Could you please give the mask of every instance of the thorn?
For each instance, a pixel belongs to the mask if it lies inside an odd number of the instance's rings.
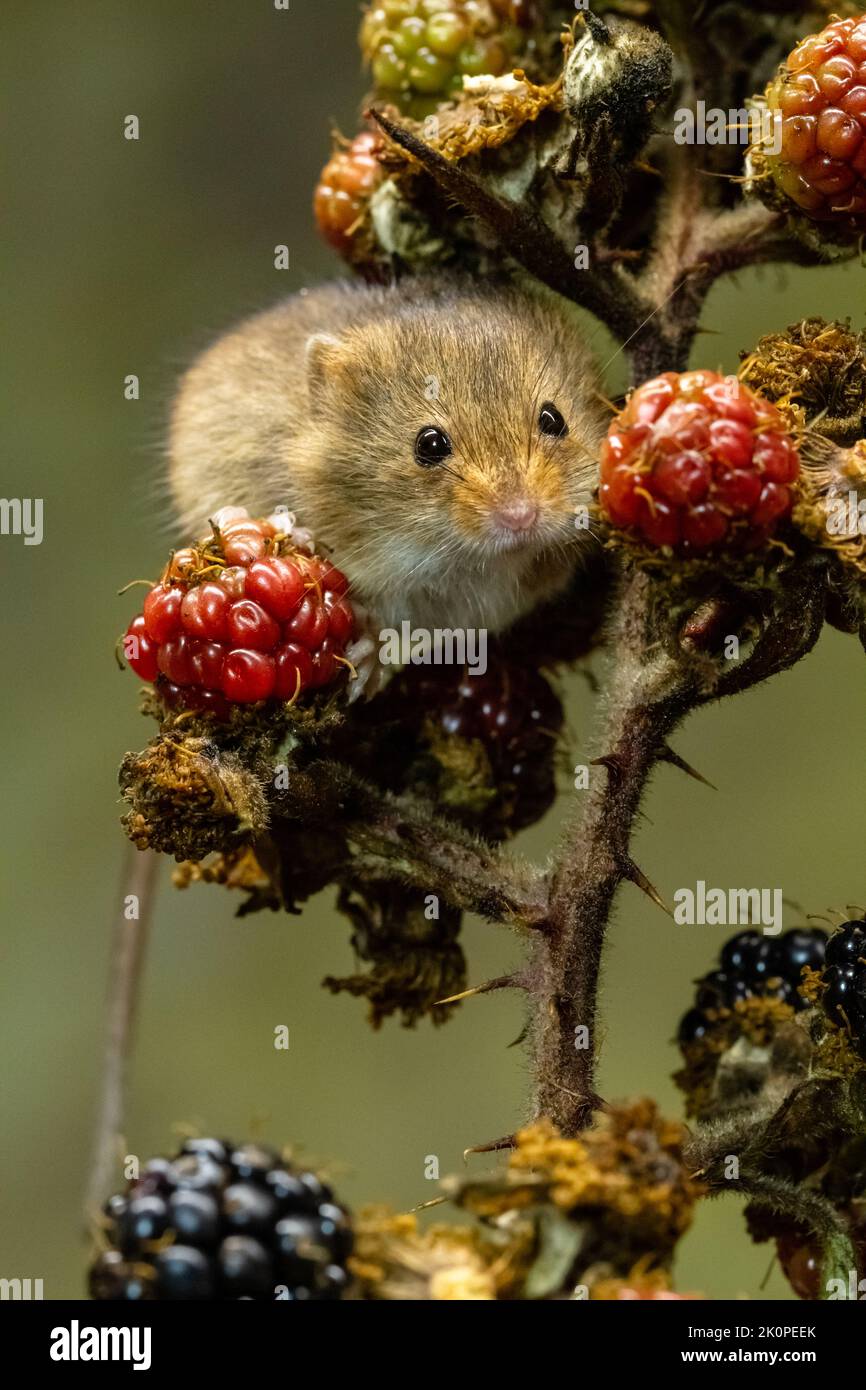
[[[466,1164],[470,1155],[495,1152],[515,1148],[515,1135],[511,1134],[481,1145],[467,1147],[463,1152],[463,1159]]]
[[[434,1001],[434,1006],[447,1005],[472,997],[505,988],[524,988],[523,984],[517,977],[509,975],[492,979],[479,986],[468,989],[449,997]]]
[[[418,1204],[410,1210],[414,1212],[422,1211],[442,1204],[450,1199],[441,1195]]]
[[[684,772],[689,776],[701,783],[714,790],[719,789],[689,764],[667,745],[665,745],[663,751],[659,756],[661,761],[665,761]]]
[[[529,1029],[527,1024],[521,1031],[517,1037],[512,1042],[507,1045],[508,1049],[518,1046],[524,1042],[529,1034]]]
[[[669,916],[673,918],[673,913],[652,883],[633,861],[628,860],[624,866],[623,875],[637,886],[659,907]]]
[[[623,769],[621,756],[615,753],[613,753],[591,760],[590,766],[603,766],[608,772],[612,782],[615,786],[621,781]]]

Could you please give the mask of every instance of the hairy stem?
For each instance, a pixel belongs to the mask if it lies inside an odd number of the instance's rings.
[[[533,1031],[536,1079],[535,1112],[549,1117],[568,1135],[585,1127],[597,1102],[594,1080],[597,997],[603,945],[614,895],[624,879],[630,879],[652,894],[652,888],[630,858],[630,838],[643,791],[656,761],[664,757],[667,736],[691,705],[692,681],[660,653],[647,648],[651,585],[646,575],[636,571],[624,583],[612,658],[612,680],[599,759],[604,765],[582,811],[568,833],[553,879],[547,933],[537,948],[533,974],[539,1005]]]
[[[378,788],[341,763],[323,760],[312,763],[294,783],[294,794],[277,802],[278,817],[270,827],[283,855],[293,854],[291,824],[308,824],[312,793],[332,832],[341,836],[346,848],[337,877],[348,884],[358,880],[398,881],[439,897],[450,906],[511,925],[533,928],[543,925],[547,914],[547,888],[543,871],[521,861],[410,796],[398,796]]]
[[[597,264],[592,274],[576,269],[572,257],[551,227],[531,207],[504,199],[492,192],[477,178],[442,155],[381,111],[371,110],[369,114],[393,142],[413,157],[432,177],[440,189],[480,222],[508,255],[549,288],[587,309],[623,341],[636,334],[651,307],[642,300],[629,276],[614,265]]]

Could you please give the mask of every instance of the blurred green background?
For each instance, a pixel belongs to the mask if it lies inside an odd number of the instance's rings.
[[[111,648],[137,601],[115,593],[129,578],[155,573],[166,551],[170,522],[159,479],[164,412],[178,369],[223,326],[283,294],[341,271],[314,233],[309,201],[334,122],[351,134],[364,88],[355,46],[356,0],[293,0],[287,13],[262,0],[89,0],[48,6],[4,0],[1,92],[7,111],[2,171],[6,202],[3,495],[44,497],[46,534],[40,548],[3,536],[4,792],[1,806],[4,867],[0,1276],[43,1277],[48,1299],[82,1295],[81,1209],[96,1096],[109,930],[118,911],[124,850],[116,778],[120,755],[149,739],[133,676],[117,672]],[[174,1124],[299,1142],[311,1156],[334,1163],[346,1199],[412,1205],[431,1197],[424,1157],[437,1154],[442,1172],[460,1167],[463,1147],[510,1131],[524,1116],[529,1076],[519,1049],[506,1050],[522,1026],[520,1002],[501,995],[471,1001],[442,1029],[368,1031],[361,1003],[320,990],[323,975],[352,971],[348,928],[325,893],[301,917],[233,919],[234,900],[214,886],[175,892],[164,866],[134,1070],[128,1149],[145,1156],[172,1143]],[[764,688],[691,719],[676,747],[720,788],[714,793],[666,767],[657,773],[635,855],[666,896],[702,877],[711,884],[778,886],[810,912],[866,897],[861,863],[865,662],[856,641],[828,632],[808,662]],[[606,962],[600,1090],[609,1097],[648,1092],[679,1114],[679,1095],[668,1078],[679,1057],[670,1041],[696,975],[707,969],[727,930],[675,925],[628,886],[619,899]],[[700,363],[734,370],[738,349],[806,314],[851,315],[863,326],[863,270],[858,266],[809,272],[765,271],[719,287],[708,308]],[[683,1249],[678,1284],[723,1298],[788,1296],[767,1249],[748,1244],[734,1199],[705,1206]],[[519,942],[494,927],[470,922],[464,936],[474,982],[498,973],[519,955]],[[576,678],[567,690],[574,763],[586,758],[594,711],[586,683]],[[557,833],[554,814],[518,846],[543,857]],[[139,142],[123,139],[122,121],[131,112],[142,122]],[[291,272],[273,270],[275,244],[290,246]],[[140,375],[141,401],[124,401],[123,377]],[[273,1050],[275,1025],[290,1027],[290,1051]],[[560,816],[574,796],[565,777]]]

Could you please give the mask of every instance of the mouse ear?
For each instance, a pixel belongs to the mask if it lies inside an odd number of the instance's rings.
[[[338,338],[330,334],[316,333],[307,340],[305,354],[306,373],[308,386],[311,397],[315,397],[321,393],[335,377],[341,355],[341,344]]]

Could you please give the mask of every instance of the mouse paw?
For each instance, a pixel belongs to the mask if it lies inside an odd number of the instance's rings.
[[[382,689],[390,677],[390,669],[384,666],[379,659],[378,628],[373,623],[368,609],[356,599],[351,600],[356,622],[356,638],[346,647],[345,656],[356,672],[349,686],[349,704],[361,699],[370,699]]]
[[[354,669],[355,674],[349,685],[348,700],[350,704],[360,699],[370,699],[382,689],[387,682],[391,671],[380,662],[376,643],[371,635],[364,633],[346,648],[345,656]]]

